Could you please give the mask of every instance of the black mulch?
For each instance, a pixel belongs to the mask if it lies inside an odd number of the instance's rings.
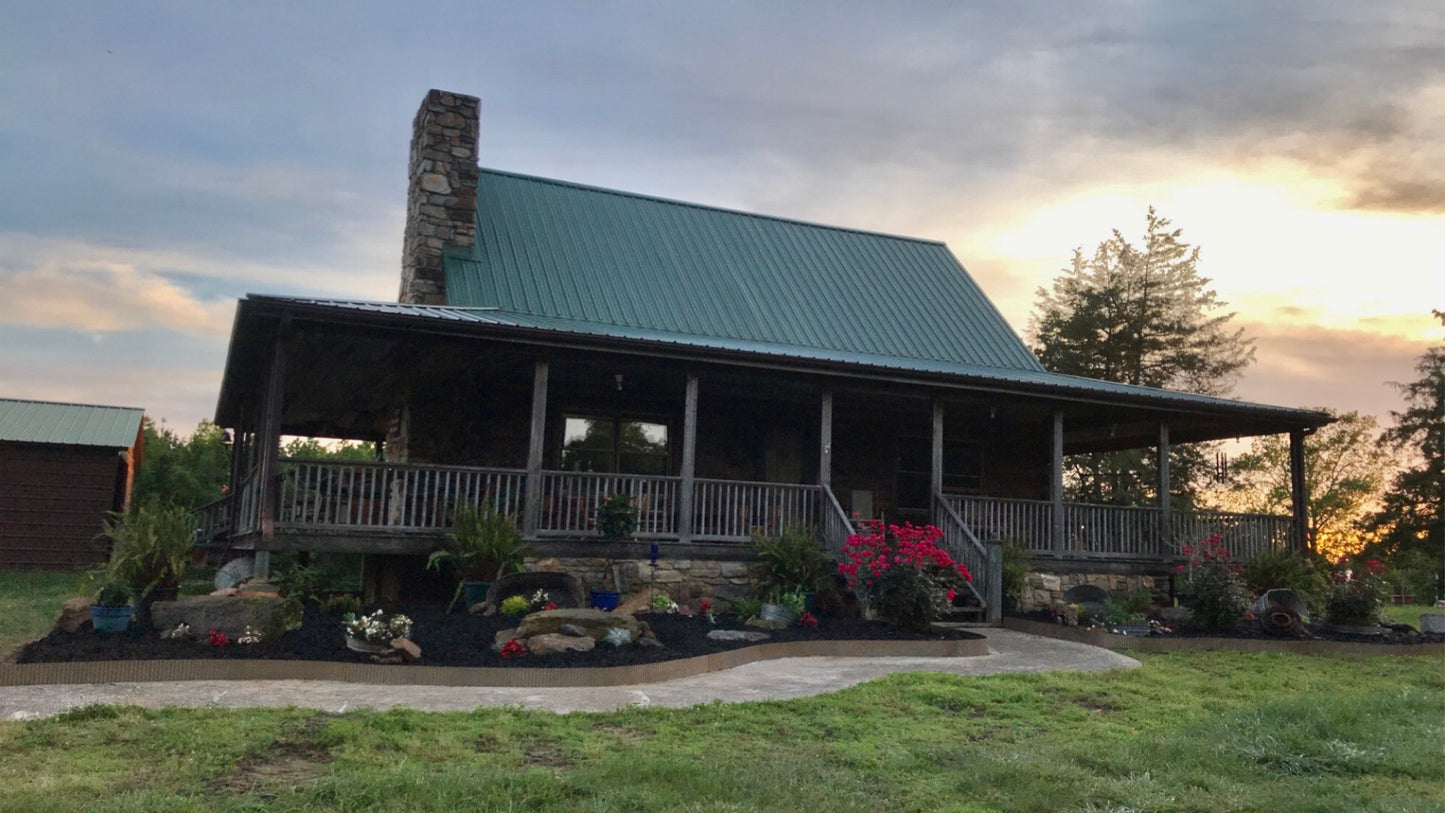
[[[659,614],[639,615],[652,629],[662,648],[633,645],[616,647],[600,642],[595,650],[503,659],[492,647],[495,633],[518,624],[515,618],[473,616],[462,612],[447,613],[437,605],[418,605],[398,608],[413,619],[412,640],[422,649],[422,664],[444,666],[598,667],[650,663],[714,653],[749,645],[744,642],[722,642],[706,638],[712,629],[741,629],[732,617],[720,617],[715,627],[703,617]],[[195,659],[275,659],[369,663],[369,656],[351,651],[345,647],[341,613],[330,613],[309,605],[301,627],[272,642],[216,647],[194,641],[163,640],[156,631],[115,633],[82,632],[73,634],[55,631],[21,649],[17,663],[151,659],[156,660]],[[773,632],[771,641],[834,640],[913,640],[978,638],[976,634],[960,631],[940,635],[909,633],[879,622],[843,617],[820,617],[817,630],[794,627]]]
[[[1353,634],[1334,630],[1325,624],[1306,624],[1302,636],[1284,636],[1267,633],[1256,621],[1242,621],[1232,630],[1212,630],[1171,627],[1168,633],[1153,632],[1149,637],[1198,638],[1229,638],[1275,640],[1309,640],[1389,645],[1409,645],[1445,643],[1445,635],[1420,632],[1407,625],[1394,625],[1383,627],[1380,634],[1369,635]],[[1036,622],[1059,623],[1058,618],[1046,610],[1023,613],[1014,613],[1013,616]],[[1155,621],[1164,622],[1156,617]]]

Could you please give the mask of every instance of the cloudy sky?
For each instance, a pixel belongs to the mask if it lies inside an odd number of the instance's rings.
[[[1079,246],[1091,249],[1115,228],[1135,237],[1152,203],[1202,249],[1201,269],[1258,345],[1258,361],[1235,392],[1248,400],[1385,413],[1400,402],[1385,381],[1411,379],[1413,359],[1442,334],[1428,312],[1445,304],[1445,3],[1395,2],[852,3],[848,2],[494,3],[469,0],[452,4],[288,3],[13,3],[0,17],[0,396],[141,406],[183,431],[213,412],[236,298],[250,292],[394,300],[398,281],[410,120],[428,87],[482,97],[481,163],[490,167],[735,208],[946,241],[1022,334],[1036,297]]]

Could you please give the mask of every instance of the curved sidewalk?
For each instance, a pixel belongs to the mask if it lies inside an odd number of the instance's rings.
[[[1137,660],[1102,648],[997,628],[978,630],[988,637],[989,655],[948,658],[809,657],[760,661],[731,669],[653,684],[591,688],[553,688],[389,686],[322,681],[192,681],[173,683],[123,683],[0,687],[0,719],[13,720],[50,716],[75,707],[100,703],[160,708],[165,706],[238,708],[294,706],[332,712],[400,707],[428,711],[468,711],[481,706],[506,706],[566,713],[576,711],[606,711],[632,706],[684,707],[716,701],[735,702],[803,697],[834,691],[895,672],[934,671],[960,675],[981,675],[1054,671],[1099,671],[1140,666]]]

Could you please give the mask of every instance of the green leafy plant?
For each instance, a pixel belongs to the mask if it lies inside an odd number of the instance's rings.
[[[1180,601],[1194,612],[1193,623],[1207,629],[1223,630],[1232,629],[1243,617],[1249,606],[1249,598],[1239,574],[1243,566],[1231,561],[1230,552],[1220,544],[1220,538],[1216,535],[1194,546],[1182,546],[1181,551],[1187,562],[1178,566],[1179,572],[1183,574],[1179,587]]]
[[[638,510],[632,496],[626,493],[617,493],[603,501],[597,509],[597,528],[602,538],[611,541],[621,541],[631,539],[636,529],[638,518]]]
[[[531,601],[525,597],[520,595],[513,595],[503,600],[498,611],[505,615],[523,615],[531,611],[532,607]]]
[[[1008,538],[1002,542],[1002,591],[1004,596],[1016,601],[1028,587],[1028,574],[1033,571],[1033,564],[1024,545],[1016,539]]]
[[[452,514],[452,529],[446,536],[440,548],[429,555],[427,569],[440,570],[444,564],[454,567],[461,581],[493,581],[500,576],[520,570],[529,551],[512,517],[501,513],[487,500],[476,506],[459,506]],[[448,608],[453,608],[463,593],[463,585],[459,583]]]
[[[341,613],[343,614],[360,612],[362,606],[360,600],[357,596],[347,593],[338,593],[328,596],[322,603],[323,609],[329,612]]]
[[[666,593],[658,593],[652,597],[649,603],[650,609],[655,612],[666,613],[676,613],[680,609],[678,604],[671,599]]]
[[[1102,620],[1106,625],[1114,625],[1143,622],[1147,620],[1147,611],[1154,601],[1152,595],[1147,589],[1115,597],[1111,597],[1106,604]]]
[[[126,513],[112,513],[103,526],[101,537],[108,543],[110,550],[108,561],[102,566],[102,578],[126,582],[143,602],[155,591],[171,591],[177,589],[190,563],[195,522],[190,511],[181,507],[153,501],[135,505]]]
[[[760,594],[766,594],[775,590],[813,592],[823,588],[836,570],[835,561],[822,549],[812,529],[801,526],[787,528],[779,537],[753,537],[752,544],[755,556],[755,583]]]
[[[321,575],[320,569],[294,559],[272,568],[272,575],[278,591],[282,595],[302,601],[315,601],[318,595]]]
[[[785,592],[776,592],[770,602],[796,614],[800,614],[806,610],[806,596],[804,592],[797,590]]]
[[[104,608],[119,608],[128,606],[132,596],[132,590],[127,583],[112,580],[103,582],[95,594],[94,605]]]
[[[758,615],[760,611],[762,603],[761,599],[750,597],[740,597],[733,600],[731,608],[733,613],[738,620],[745,621]]]

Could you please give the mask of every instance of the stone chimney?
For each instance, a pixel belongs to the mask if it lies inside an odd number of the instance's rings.
[[[414,119],[409,164],[409,184],[399,303],[436,305],[447,303],[442,249],[448,245],[470,249],[475,240],[479,98],[430,89]]]

